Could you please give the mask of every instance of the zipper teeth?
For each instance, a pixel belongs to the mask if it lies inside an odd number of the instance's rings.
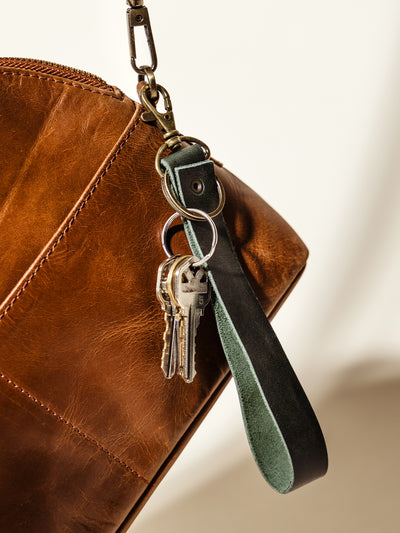
[[[93,86],[99,88],[109,90],[113,88],[103,79],[91,73],[59,64],[43,60],[26,58],[4,57],[0,59],[0,67],[5,67],[26,69],[46,74],[58,76],[67,79]]]

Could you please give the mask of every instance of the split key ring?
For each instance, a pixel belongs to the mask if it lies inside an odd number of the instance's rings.
[[[208,254],[201,259],[200,259],[191,265],[196,268],[200,267],[208,261],[209,261],[215,252],[218,242],[218,233],[216,225],[212,218],[208,214],[201,210],[193,208],[187,208],[187,210],[203,217],[202,220],[206,221],[210,224],[212,231],[212,241],[210,250]],[[165,252],[168,257],[173,257],[174,255],[171,251],[170,247],[167,243],[167,233],[172,223],[177,217],[181,216],[182,221],[184,217],[177,212],[168,219],[164,226],[162,234],[162,245]]]

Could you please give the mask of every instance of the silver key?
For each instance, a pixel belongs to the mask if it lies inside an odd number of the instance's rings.
[[[169,379],[175,375],[180,351],[179,341],[180,329],[180,319],[176,307],[171,300],[167,288],[167,280],[170,269],[178,258],[178,255],[165,260],[159,267],[158,272],[156,290],[157,297],[164,312],[164,318],[166,325],[163,337],[164,342],[161,361],[161,367],[166,378]]]
[[[196,374],[195,367],[195,341],[198,327],[202,316],[211,296],[207,272],[201,267],[193,269],[192,264],[200,260],[195,257],[188,257],[176,262],[170,271],[168,278],[169,282],[168,287],[170,294],[171,300],[179,310],[181,318],[180,351],[180,363],[179,373],[187,383],[192,382]]]

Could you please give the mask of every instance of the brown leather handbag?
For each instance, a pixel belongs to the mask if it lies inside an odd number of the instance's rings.
[[[155,292],[158,265],[166,258],[159,238],[165,222],[173,211],[164,196],[153,164],[159,147],[166,141],[160,129],[142,121],[143,108],[117,89],[94,75],[43,61],[0,58],[0,240],[1,244],[0,371],[0,531],[7,533],[81,532],[106,533],[125,532],[232,377],[219,338],[211,305],[207,308],[197,336],[196,378],[190,385],[177,378],[166,380],[159,367],[165,324]],[[224,215],[239,261],[266,315],[271,319],[301,276],[307,260],[307,248],[293,230],[266,202],[217,162],[214,169],[227,194]],[[191,254],[184,232],[175,232],[170,245],[183,253]]]

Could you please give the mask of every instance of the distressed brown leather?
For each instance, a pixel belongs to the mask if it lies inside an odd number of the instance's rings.
[[[154,292],[158,265],[165,258],[160,239],[162,227],[172,210],[163,197],[153,160],[162,140],[161,131],[140,122],[140,107],[119,91],[21,68],[0,67],[0,246],[1,252],[0,371],[0,531],[10,533],[80,532],[123,533],[204,417],[230,378],[210,308],[201,324],[197,340],[197,377],[190,386],[179,379],[165,380],[160,367],[164,320]],[[225,169],[216,167],[227,192],[227,204],[224,212],[239,258],[266,313],[271,316],[294,285],[305,265],[308,250],[293,230],[262,199]],[[183,233],[174,236],[173,250],[189,251]]]

